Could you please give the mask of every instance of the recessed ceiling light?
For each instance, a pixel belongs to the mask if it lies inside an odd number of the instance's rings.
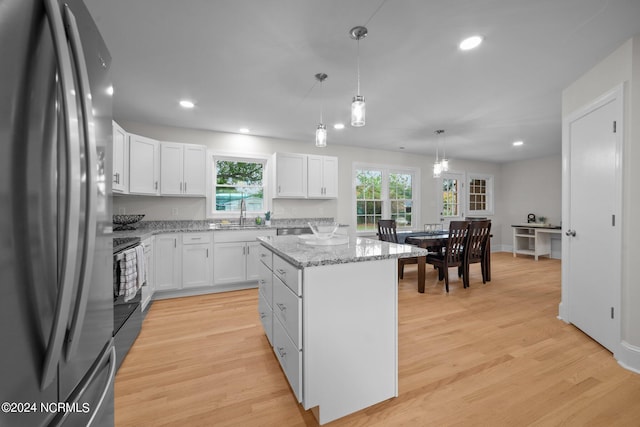
[[[334,129],[339,130],[344,129],[345,125],[342,123],[337,123],[335,124],[334,125]]]
[[[191,101],[187,100],[181,100],[179,103],[181,107],[186,108],[194,108],[195,104]]]
[[[513,141],[513,146],[521,146],[525,143],[522,141],[515,141],[514,143]]]
[[[242,133],[246,134],[250,132],[250,129],[248,128],[241,128],[240,127],[239,132]]]
[[[481,44],[483,39],[479,36],[473,36],[465,39],[461,42],[460,41],[459,48],[462,50],[468,50],[473,49],[477,47]]]
[[[110,96],[112,96],[114,94],[114,90],[113,86],[109,86],[106,90],[106,93]]]

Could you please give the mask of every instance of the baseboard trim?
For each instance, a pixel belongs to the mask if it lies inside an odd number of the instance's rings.
[[[631,344],[625,341],[622,341],[619,348],[619,351],[614,354],[615,359],[617,360],[619,365],[626,369],[635,373],[640,374],[640,347]]]

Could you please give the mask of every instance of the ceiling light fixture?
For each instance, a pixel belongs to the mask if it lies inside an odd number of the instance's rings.
[[[248,128],[240,128],[239,131],[241,133],[246,134],[250,133],[250,129]]]
[[[334,129],[339,130],[340,130],[344,129],[345,125],[342,123],[337,123],[333,125]]]
[[[351,108],[351,125],[355,127],[361,127],[365,125],[365,120],[366,106],[364,97],[360,95],[360,72],[359,49],[359,41],[367,36],[368,32],[367,28],[363,26],[356,26],[350,30],[350,37],[356,40],[358,48],[357,53],[357,94],[353,98]]]
[[[323,95],[322,90],[323,86],[323,82],[328,76],[324,73],[315,74],[315,78],[320,82],[321,88],[321,106],[320,123],[317,125],[315,139],[315,143],[316,147],[326,147],[327,139],[327,135],[326,126],[323,122]]]
[[[477,47],[482,43],[483,39],[482,37],[478,36],[474,36],[464,39],[461,43],[460,41],[459,48],[462,50],[469,50],[473,49]]]
[[[191,109],[189,108],[194,108],[195,104],[191,101],[187,100],[180,100],[179,103],[181,107]]]
[[[522,146],[524,144],[523,141],[516,141],[511,145],[516,146]]]

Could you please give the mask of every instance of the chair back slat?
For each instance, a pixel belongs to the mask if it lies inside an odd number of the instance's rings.
[[[471,221],[468,232],[467,253],[469,263],[470,262],[480,262],[485,255],[491,227],[491,221],[487,220],[480,220],[478,221]]]
[[[465,255],[464,251],[467,235],[467,230],[469,225],[469,221],[450,221],[449,233],[445,256],[447,260],[447,264],[451,266],[462,265]]]
[[[378,220],[378,234],[379,240],[395,243],[399,242],[398,241],[396,229],[396,220]]]

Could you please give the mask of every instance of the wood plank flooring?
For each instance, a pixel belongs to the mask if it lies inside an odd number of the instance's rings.
[[[471,267],[470,288],[464,289],[453,273],[448,296],[435,271],[428,268],[425,294],[417,293],[416,266],[405,266],[405,278],[399,285],[399,396],[328,424],[336,426],[640,426],[640,376],[621,368],[609,352],[577,329],[556,319],[560,297],[560,261],[542,258],[537,263],[530,257],[513,258],[510,253],[495,253],[492,257],[492,281],[483,286],[478,263]],[[296,402],[261,327],[257,314],[257,289],[153,302],[140,335],[117,375],[115,387],[116,426],[316,426],[316,419]]]

